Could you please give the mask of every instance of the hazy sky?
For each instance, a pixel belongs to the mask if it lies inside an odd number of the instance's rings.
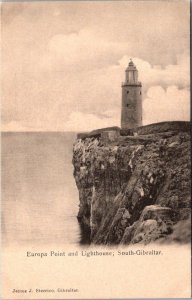
[[[3,3],[1,8],[2,12],[2,60],[3,64],[2,97],[2,130],[7,131],[21,130],[34,131],[84,131],[102,127],[120,125],[121,95],[121,84],[125,76],[125,69],[131,56],[139,71],[139,79],[143,85],[143,114],[144,124],[167,120],[189,120],[189,1],[163,0],[161,1],[88,1]]]

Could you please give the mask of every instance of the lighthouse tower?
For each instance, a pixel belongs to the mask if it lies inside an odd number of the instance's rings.
[[[122,97],[121,118],[121,128],[124,129],[129,129],[137,127],[142,125],[142,86],[141,82],[138,81],[138,71],[132,60],[130,60],[129,64],[125,72],[126,74],[125,82],[123,83],[122,84]]]

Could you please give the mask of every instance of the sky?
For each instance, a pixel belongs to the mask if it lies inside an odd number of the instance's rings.
[[[157,1],[61,1],[9,2],[1,4],[2,49],[1,53],[2,77],[2,86],[1,90],[2,98],[2,131],[88,131],[93,129],[111,126],[120,126],[121,100],[121,84],[125,78],[125,70],[131,57],[139,70],[139,79],[142,83],[143,89],[143,124],[174,120],[189,120],[190,115],[189,66],[189,1],[165,0]]]

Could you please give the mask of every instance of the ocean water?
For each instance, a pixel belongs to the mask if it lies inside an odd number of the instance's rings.
[[[1,207],[2,215],[2,242],[6,245],[11,245],[15,243],[21,245],[33,245],[37,244],[50,245],[76,245],[80,243],[82,237],[80,228],[76,217],[78,212],[78,208],[79,202],[78,197],[78,193],[73,176],[72,155],[72,146],[76,135],[73,133],[45,133],[3,133],[1,141],[2,155],[1,167],[2,181],[2,203]]]

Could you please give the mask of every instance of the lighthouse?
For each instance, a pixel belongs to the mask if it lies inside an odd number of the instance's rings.
[[[126,76],[125,77],[125,82],[122,83],[122,97],[121,118],[121,128],[124,129],[128,129],[135,128],[139,126],[142,126],[142,86],[141,82],[138,81],[138,71],[132,60],[130,59],[128,66],[125,71]]]

